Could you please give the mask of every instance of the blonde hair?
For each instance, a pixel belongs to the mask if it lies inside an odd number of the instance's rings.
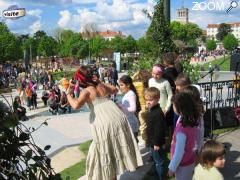
[[[155,99],[159,99],[160,97],[160,92],[157,88],[153,87],[149,87],[151,88],[147,88],[145,91],[145,97],[149,97]]]

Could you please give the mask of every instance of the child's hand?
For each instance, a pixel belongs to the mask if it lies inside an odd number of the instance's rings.
[[[173,171],[169,170],[168,173],[169,178],[170,177],[174,177],[175,175],[175,173]]]
[[[159,146],[155,146],[154,144],[154,151],[159,151],[160,149],[160,147]]]

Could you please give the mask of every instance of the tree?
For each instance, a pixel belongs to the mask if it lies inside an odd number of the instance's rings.
[[[64,30],[62,28],[58,27],[59,28],[55,28],[52,32],[53,36],[58,43],[61,41],[61,36]]]
[[[82,38],[81,34],[77,33],[74,33],[71,38],[70,37],[68,44],[69,42],[70,54],[70,55],[77,58],[82,58],[80,59],[87,57],[89,53],[89,45],[87,41]]]
[[[83,37],[87,39],[90,39],[95,37],[98,36],[98,26],[94,23],[87,23],[83,26],[82,35]]]
[[[46,57],[52,56],[56,54],[57,50],[57,43],[55,39],[53,37],[49,36],[46,36],[41,38],[39,43],[38,46],[37,51],[38,55],[40,55]]]
[[[201,38],[202,33],[202,29],[197,25],[193,23],[182,24],[179,22],[173,21],[171,24],[172,39],[174,40],[178,40],[182,41],[186,44],[192,44],[193,41],[196,41],[196,39]]]
[[[38,41],[40,41],[40,39],[47,36],[46,32],[40,30],[36,32],[35,32],[33,36],[33,38],[37,40]]]
[[[238,41],[233,34],[229,34],[225,37],[224,37],[223,41],[223,45],[226,50],[231,51],[235,49],[238,45]]]
[[[217,46],[215,41],[213,40],[208,40],[206,43],[206,48],[208,51],[212,51],[216,49]]]
[[[99,58],[102,54],[103,51],[106,47],[106,43],[105,39],[100,36],[97,36],[89,40],[90,49],[92,56],[97,57],[95,58]]]
[[[218,40],[222,41],[224,38],[226,36],[230,33],[232,32],[231,26],[228,24],[223,23],[219,25],[218,29],[218,33],[216,35],[217,40]]]
[[[21,36],[23,37],[20,37],[22,44],[22,51],[25,50],[27,50],[27,53],[31,55],[32,57],[36,57],[37,55],[37,50],[38,46],[37,48],[38,45],[37,40],[32,37],[25,36]],[[30,52],[31,50],[31,54]]]
[[[131,53],[132,53],[136,52],[137,46],[136,40],[130,35],[125,39],[124,38],[124,43],[125,51]]]
[[[6,24],[0,22],[0,61],[4,62],[7,61],[15,61],[19,59],[21,54],[20,43],[14,34],[11,33],[8,28]]]
[[[110,43],[111,46],[115,52],[125,53],[124,41],[122,37],[118,36],[117,36],[111,40]]]
[[[152,40],[156,43],[157,47],[157,51],[158,57],[162,56],[164,53],[173,51],[174,47],[173,42],[171,38],[171,33],[170,29],[169,24],[165,19],[164,14],[163,0],[159,0],[161,1],[158,1],[154,8],[154,13],[152,21],[150,26],[148,30],[148,34],[149,32],[152,37]]]

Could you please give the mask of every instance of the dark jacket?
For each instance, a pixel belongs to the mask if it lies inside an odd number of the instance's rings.
[[[172,89],[174,93],[176,88],[175,81],[178,75],[178,73],[175,67],[168,67],[164,70],[163,77],[164,78],[169,81],[170,84],[172,88]]]
[[[155,146],[153,145],[162,147],[165,143],[165,119],[164,114],[158,103],[157,105],[151,108],[147,114],[147,145],[152,147]]]

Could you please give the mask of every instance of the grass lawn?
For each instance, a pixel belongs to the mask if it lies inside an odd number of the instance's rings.
[[[239,125],[238,127],[234,127],[219,129],[213,130],[213,134],[215,135],[219,135],[224,133],[233,131],[240,128]]]
[[[211,61],[212,66],[213,68],[215,64],[219,64],[222,63],[220,66],[220,70],[223,71],[230,71],[230,56],[226,56],[225,58],[225,62],[224,59],[224,57],[216,59],[216,60]],[[204,69],[207,70],[208,70],[209,66],[209,64],[210,62],[203,64]]]
[[[67,74],[67,78],[70,80],[73,76],[76,71],[76,70],[72,71],[68,71],[54,72],[52,73],[54,81],[57,80],[58,81],[62,79],[64,74],[66,73]]]
[[[66,169],[61,172],[60,173],[62,179],[65,180],[75,180],[84,175],[85,175],[86,165],[85,167],[86,163],[86,159],[85,157],[83,160],[76,164]],[[88,152],[89,147],[91,143],[91,141],[88,141],[84,143],[79,146],[79,150],[83,152],[85,156],[86,157]]]

